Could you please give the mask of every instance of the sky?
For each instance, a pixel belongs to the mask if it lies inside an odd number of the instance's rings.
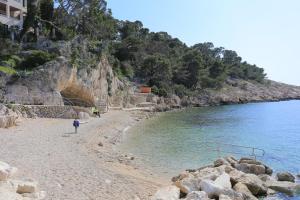
[[[174,37],[178,38],[189,46],[197,43],[208,42],[213,42],[215,46],[221,46],[227,49],[235,50],[244,60],[250,63],[264,68],[269,79],[300,86],[300,0],[107,0],[108,7],[112,9],[113,15],[117,19],[134,21],[139,19],[144,26],[155,32],[161,31],[165,31]]]

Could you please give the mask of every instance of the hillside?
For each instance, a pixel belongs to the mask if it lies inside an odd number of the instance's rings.
[[[80,2],[71,0],[57,1],[55,8],[53,0],[42,0],[38,1],[30,1],[28,8],[28,14],[21,32],[11,29],[7,32],[1,31],[0,56],[0,95],[2,103],[8,103],[42,105],[62,105],[71,103],[82,106],[97,106],[101,104],[122,107],[132,107],[139,103],[135,99],[136,88],[140,85],[151,86],[153,94],[144,100],[159,105],[160,109],[192,105],[199,106],[262,101],[270,101],[292,99],[298,99],[300,95],[299,87],[291,86],[268,80],[262,68],[246,62],[234,51],[215,46],[210,42],[200,43],[189,47],[181,41],[165,32],[151,32],[139,21],[121,21],[112,17],[112,13],[104,0],[94,0],[86,2]],[[14,41],[10,40],[11,32],[16,36]]]

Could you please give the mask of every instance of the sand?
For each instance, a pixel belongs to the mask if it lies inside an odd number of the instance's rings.
[[[122,199],[126,200],[135,199],[149,199],[162,184],[166,185],[170,182],[162,177],[157,177],[134,162],[137,158],[131,158],[131,156],[125,156],[123,152],[118,152],[116,146],[120,142],[124,132],[143,118],[146,115],[140,111],[111,111],[98,118],[92,118],[88,120],[81,120],[88,123],[81,124],[77,134],[74,134],[74,129],[72,126],[72,120],[62,119],[23,119],[18,126],[7,129],[0,129],[0,160],[18,168],[17,179],[30,178],[38,181],[40,185],[40,189],[46,191],[47,195],[46,199],[53,200],[97,200]]]

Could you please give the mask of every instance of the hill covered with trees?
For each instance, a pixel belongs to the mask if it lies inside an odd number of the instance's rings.
[[[73,66],[82,67],[95,64],[100,57],[105,55],[113,67],[114,74],[121,79],[125,79],[147,85],[152,87],[153,92],[161,96],[167,96],[174,93],[179,96],[185,96],[208,88],[221,89],[226,81],[232,79],[240,79],[263,83],[266,76],[264,69],[244,61],[235,51],[226,49],[222,47],[216,47],[210,42],[200,43],[189,47],[177,38],[174,38],[166,32],[152,32],[139,21],[132,22],[115,19],[105,0],[85,0],[81,1],[73,0],[28,0],[28,14],[21,31],[12,28],[8,31],[1,31],[0,58],[0,71],[13,74],[21,74],[55,58],[55,54],[39,50],[35,50],[30,56],[18,54],[26,43],[35,43],[41,38],[46,38],[53,41],[71,40],[79,35],[89,40],[89,52],[92,56],[90,60],[80,60],[80,47],[72,47],[71,61]],[[13,43],[9,38],[12,31],[16,37]]]

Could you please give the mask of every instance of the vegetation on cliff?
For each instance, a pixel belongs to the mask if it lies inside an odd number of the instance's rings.
[[[107,2],[103,0],[78,1],[74,0],[33,0],[28,0],[28,14],[23,27],[16,38],[20,44],[37,42],[42,38],[54,41],[65,40],[71,40],[79,35],[89,39],[89,52],[94,55],[90,63],[95,63],[95,59],[105,54],[109,59],[117,76],[151,86],[154,92],[163,96],[175,93],[180,97],[207,88],[219,89],[229,79],[237,79],[252,80],[258,82],[263,82],[266,75],[263,69],[244,61],[235,51],[225,49],[221,47],[214,47],[213,43],[208,42],[196,44],[190,47],[178,39],[171,36],[165,32],[151,32],[139,21],[132,22],[128,21],[123,21],[113,18],[111,10],[107,8]],[[31,51],[30,55],[19,54],[25,47],[17,44],[6,39],[10,34],[1,33],[1,41],[0,65],[18,70],[30,70],[58,56],[48,52],[33,49],[24,49]],[[74,65],[83,67],[87,61],[80,61],[80,47],[73,47],[70,62]],[[18,33],[13,28],[9,32]]]

